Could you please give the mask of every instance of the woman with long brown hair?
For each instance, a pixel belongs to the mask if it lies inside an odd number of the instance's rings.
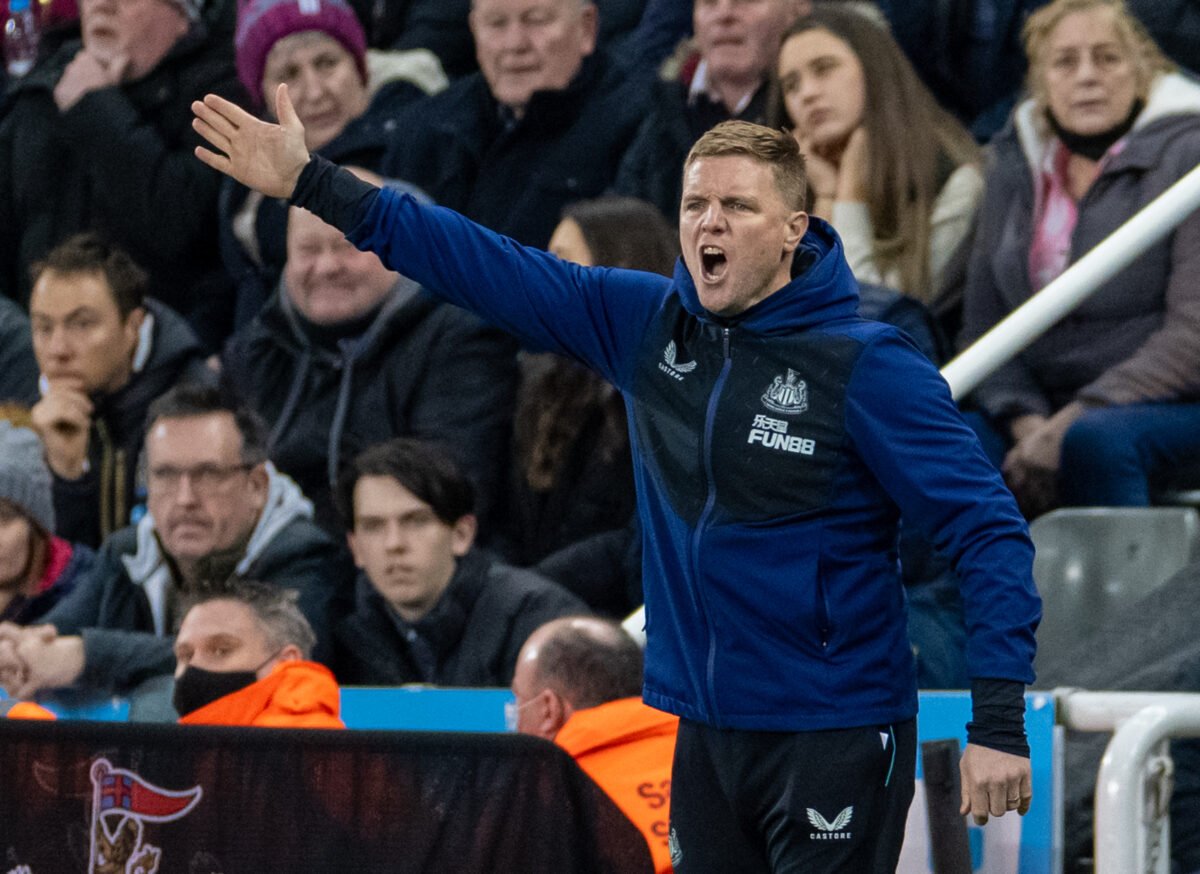
[[[934,300],[951,279],[947,272],[959,247],[968,237],[982,191],[979,150],[965,129],[938,105],[884,26],[853,10],[819,6],[785,33],[777,63],[771,125],[789,127],[805,152],[810,186],[810,212],[831,222],[843,240],[847,260],[859,281],[888,286],[928,304]]]

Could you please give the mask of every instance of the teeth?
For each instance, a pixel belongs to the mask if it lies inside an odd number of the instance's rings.
[[[714,255],[718,255],[723,254],[721,250],[717,247],[713,246],[707,246],[702,249],[702,254]]]

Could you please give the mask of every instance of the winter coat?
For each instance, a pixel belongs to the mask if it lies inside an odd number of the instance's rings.
[[[65,635],[83,634],[85,663],[80,683],[91,688],[128,690],[153,675],[174,672],[173,636],[179,617],[170,615],[172,596],[180,589],[155,532],[153,515],[145,514],[137,525],[120,530],[105,542],[91,574],[41,620]],[[318,642],[315,658],[327,658],[325,652],[339,599],[347,598],[352,574],[337,543],[311,522],[312,506],[295,485],[268,465],[269,481],[267,502],[233,571],[238,576],[297,590],[300,608],[315,631]]]
[[[279,468],[297,481],[316,506],[318,523],[340,534],[342,526],[333,503],[333,487],[342,468],[365,448],[396,436],[418,437],[444,443],[478,487],[477,511],[488,523],[494,519],[508,464],[508,443],[516,385],[516,343],[511,337],[485,325],[469,313],[441,302],[402,277],[362,337],[340,341],[336,350],[312,342],[285,291],[280,290],[257,319],[231,339],[223,356],[222,381],[228,390],[262,415],[271,428],[268,452]]]
[[[1024,414],[1050,415],[1073,400],[1103,405],[1200,399],[1200,244],[1200,213],[1193,214],[1005,365],[980,384],[971,397],[998,421]],[[1029,259],[1034,220],[1034,184],[1051,141],[1043,132],[1032,101],[1025,102],[995,144],[965,289],[962,346],[968,345],[1032,296]],[[1080,258],[1200,162],[1200,84],[1171,73],[1158,79],[1121,152],[1103,164],[1100,174],[1078,204],[1078,220],[1072,236],[1070,262]]]
[[[968,629],[967,670],[972,678],[1030,683],[1040,602],[1032,581],[1032,542],[1014,500],[959,414],[946,384],[932,364],[893,327],[857,317],[857,290],[832,227],[814,218],[799,248],[800,275],[739,315],[725,320],[706,311],[682,261],[672,279],[638,271],[579,267],[497,235],[448,210],[421,206],[414,198],[368,186],[318,158],[306,165],[292,200],[347,232],[349,240],[458,304],[470,307],[533,345],[581,360],[622,391],[627,401],[643,537],[647,635],[645,701],[651,706],[719,728],[778,731],[824,730],[903,721],[916,713],[915,668],[906,630],[905,599],[896,549],[899,515],[952,558],[961,580]]]
[[[474,74],[452,84],[446,91],[414,104],[397,119],[397,128],[406,134],[395,139],[381,167],[383,174],[415,184],[437,201],[525,244],[546,246],[566,204],[600,195],[609,188],[646,107],[643,87],[601,54],[585,57],[580,71],[564,90],[535,92],[521,117],[506,128],[502,118],[505,112],[492,96],[481,74]]]
[[[81,49],[78,41],[69,43],[16,84],[11,109],[0,124],[0,277],[0,293],[27,305],[30,289],[29,267],[71,234],[88,230],[100,232],[132,256],[151,276],[150,293],[183,314],[192,324],[203,323],[210,301],[206,291],[223,283],[217,249],[216,210],[220,175],[196,159],[192,150],[203,141],[192,129],[191,102],[211,92],[236,101],[241,99],[229,44],[209,38],[201,25],[193,26],[154,69],[141,78],[88,93],[65,112],[58,111],[52,93],[65,68]]]
[[[501,564],[477,549],[459,559],[452,579],[436,606],[408,629],[430,646],[436,666],[431,676],[422,669],[389,606],[372,590],[362,599],[356,612],[345,618],[335,629],[335,672],[342,685],[397,685],[415,683],[469,687],[507,687],[511,682],[518,653],[528,636],[545,622],[564,616],[589,613],[584,604],[557,585],[535,573]],[[359,585],[369,585],[364,578]]]
[[[133,371],[128,382],[112,394],[95,398],[88,452],[88,471],[77,480],[67,480],[53,474],[53,494],[58,535],[65,539],[95,547],[115,531],[133,522],[134,509],[145,503],[144,487],[139,485],[137,474],[149,406],[161,395],[180,382],[209,383],[216,379],[204,364],[202,348],[191,328],[179,315],[156,301],[145,301],[146,315],[134,356]]]

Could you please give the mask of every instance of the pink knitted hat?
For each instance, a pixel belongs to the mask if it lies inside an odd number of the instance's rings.
[[[366,58],[366,41],[363,29],[353,10],[342,0],[248,0],[240,6],[235,38],[236,64],[239,78],[256,105],[263,105],[262,80],[267,55],[277,41],[292,34],[312,30],[319,31],[337,40],[354,58],[363,81],[367,81]]]

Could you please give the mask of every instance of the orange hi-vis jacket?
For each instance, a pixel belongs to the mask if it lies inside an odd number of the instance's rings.
[[[0,704],[0,715],[13,719],[48,720],[56,720],[57,716],[47,709],[33,702],[25,701],[11,702],[3,700]]]
[[[179,724],[273,727],[278,728],[345,728],[340,718],[340,690],[331,672],[322,665],[310,661],[289,660],[278,663],[267,677],[196,710],[179,720]]]
[[[572,756],[579,765],[612,799],[627,817],[640,828],[649,844],[657,873],[668,874],[672,871],[668,846],[670,778],[679,718],[648,707],[639,698],[631,697],[577,711],[571,715],[555,737],[555,742]]]

